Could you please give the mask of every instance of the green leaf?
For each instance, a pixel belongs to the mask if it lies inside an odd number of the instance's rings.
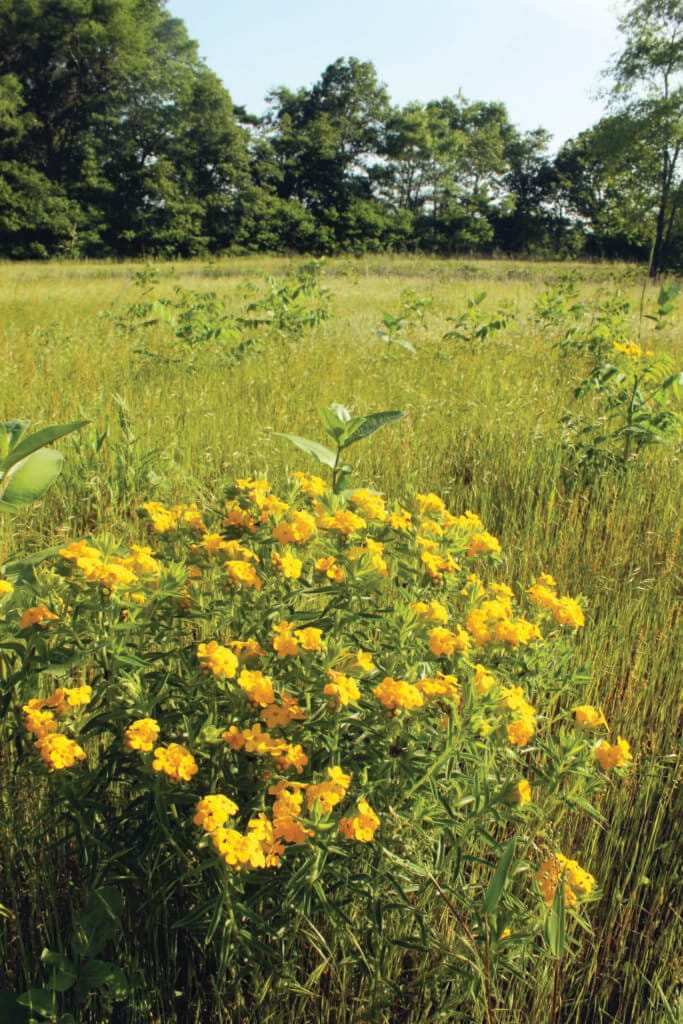
[[[93,957],[100,953],[106,944],[118,931],[120,919],[123,909],[123,902],[120,892],[114,886],[105,886],[91,891],[84,909],[76,918],[71,948],[74,956]]]
[[[75,421],[68,424],[50,426],[38,431],[13,446],[10,442],[10,449],[8,455],[0,461],[0,474],[6,473],[11,467],[38,450],[67,434],[80,429],[90,421]],[[13,422],[26,422],[24,421],[9,421]],[[9,424],[5,424],[6,430]]]
[[[338,443],[345,430],[345,421],[338,416],[334,409],[321,406],[318,410],[319,415],[323,423],[326,433]]]
[[[365,417],[359,418],[359,423],[345,438],[344,443],[342,447],[346,447],[370,435],[389,423],[404,417],[405,413],[401,411],[384,411],[371,414]]]
[[[324,446],[310,439],[285,433],[278,432],[276,436],[281,436],[289,440],[296,446],[307,453],[311,455],[319,462],[333,469],[336,461],[336,454]]]
[[[62,454],[53,449],[43,448],[34,452],[14,467],[0,482],[0,508],[12,510],[35,501],[43,495],[59,474],[63,460]]]
[[[53,993],[43,989],[30,989],[17,997],[17,1003],[22,1006],[26,1006],[33,1013],[37,1013],[46,1018],[54,1020],[56,1016]]]
[[[495,872],[488,887],[484,898],[483,911],[485,915],[489,915],[494,912],[499,901],[506,883],[515,850],[515,839],[510,839],[505,845]]]
[[[80,973],[76,990],[76,996],[79,1003],[84,1002],[91,993],[98,991],[104,992],[113,998],[118,1000],[126,998],[128,991],[128,984],[126,976],[122,969],[116,964],[98,959],[91,959],[84,964]]]
[[[2,577],[15,585],[18,582],[27,582],[34,579],[33,567],[39,564],[47,558],[53,557],[59,553],[61,545],[57,545],[34,553],[24,558],[11,560],[2,566]]]
[[[76,980],[77,972],[73,963],[63,954],[44,949],[41,955],[41,961],[50,973],[49,980],[50,991],[59,992],[65,991],[72,987]]]
[[[551,954],[559,960],[563,957],[565,949],[566,928],[565,919],[565,883],[563,877],[555,892],[552,905],[545,924],[545,935]]]

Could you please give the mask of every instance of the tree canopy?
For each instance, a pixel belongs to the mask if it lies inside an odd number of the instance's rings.
[[[450,253],[592,254],[650,260],[653,273],[683,263],[681,148],[683,137],[683,0],[632,0],[620,23],[625,45],[607,72],[612,81],[610,114],[550,155],[550,136],[541,128],[523,133],[511,122],[504,103],[469,100],[461,94],[395,106],[372,63],[345,56],[330,64],[311,87],[274,89],[262,119],[236,107],[219,77],[201,59],[181,20],[171,17],[164,0],[0,0],[0,255],[17,259],[58,255],[185,256],[224,251],[291,251],[326,253],[394,248]]]

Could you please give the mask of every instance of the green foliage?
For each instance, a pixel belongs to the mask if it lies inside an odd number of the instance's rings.
[[[54,441],[86,425],[87,421],[81,421],[44,428],[28,436],[24,436],[31,422],[25,420],[12,420],[0,425],[0,510],[12,511],[38,500],[59,475],[62,464],[61,453],[46,447]]]
[[[297,447],[311,455],[320,463],[331,469],[333,490],[335,494],[342,492],[347,486],[352,472],[352,467],[342,462],[342,454],[346,448],[372,434],[387,424],[402,418],[405,414],[399,411],[386,411],[373,413],[365,416],[353,417],[346,407],[338,403],[333,403],[330,407],[318,409],[325,432],[334,442],[336,447],[334,451],[312,440],[294,435],[283,433],[279,435],[287,438]]]
[[[129,992],[124,971],[115,964],[102,959],[100,955],[115,938],[120,929],[123,902],[119,891],[111,885],[92,889],[84,908],[76,918],[70,944],[71,956],[44,948],[39,960],[47,977],[43,987],[33,987],[17,996],[15,1007],[25,1007],[40,1019],[60,1024],[76,1024],[73,1013],[60,1011],[59,1006],[65,1002],[74,1009],[86,1010],[90,1002],[97,997],[99,1007],[110,1007],[112,1002],[124,1000]],[[10,1008],[9,1024],[22,1022],[22,1011]]]
[[[578,603],[548,587],[519,600],[495,577],[501,547],[472,512],[456,517],[435,494],[418,494],[403,506],[362,489],[342,498],[301,472],[283,500],[264,480],[238,479],[222,512],[201,514],[195,505],[144,504],[157,554],[140,545],[128,552],[113,539],[69,544],[32,581],[2,595],[4,618],[0,665],[12,701],[0,727],[21,785],[33,787],[46,820],[59,830],[73,886],[91,891],[69,937],[41,954],[42,987],[33,983],[17,1000],[43,1019],[66,1024],[70,1012],[89,1005],[101,1016],[130,989],[122,970],[103,956],[121,930],[140,952],[175,938],[182,948],[197,935],[203,949],[203,976],[216,975],[217,1013],[256,1013],[255,989],[265,975],[282,998],[298,990],[296,957],[312,958],[324,970],[326,945],[338,931],[364,951],[354,966],[358,982],[379,972],[384,985],[371,989],[366,1012],[388,1014],[398,998],[381,964],[394,947],[442,958],[465,977],[464,1005],[472,1015],[485,1002],[494,1013],[510,976],[534,972],[547,910],[530,875],[553,843],[553,829],[575,793],[588,808],[607,778],[595,766],[593,733],[574,721],[577,682],[567,670],[569,639],[584,620]],[[325,424],[341,449],[373,433],[398,414],[352,417],[339,405],[325,411]],[[427,910],[434,888],[456,915],[452,930]],[[196,993],[187,963],[178,978],[180,1019]],[[568,747],[563,760],[555,758],[556,737]],[[149,1009],[156,1013],[162,995],[152,989]],[[573,905],[567,919],[582,924],[581,908]]]
[[[507,327],[514,314],[510,308],[501,306],[492,317],[484,314],[483,310],[480,308],[486,297],[487,292],[481,291],[467,298],[466,309],[456,317],[447,318],[453,325],[443,336],[444,341],[456,340],[471,343],[478,341],[484,341],[491,335]]]
[[[265,294],[247,304],[242,312],[235,312],[213,291],[193,291],[177,285],[173,297],[154,298],[151,293],[160,282],[152,269],[135,274],[135,284],[143,290],[143,299],[122,307],[118,305],[106,313],[124,333],[140,336],[145,332],[156,333],[162,343],[155,348],[135,348],[136,354],[166,361],[177,361],[189,369],[202,361],[232,366],[258,351],[266,340],[295,341],[306,331],[316,327],[328,317],[330,291],[321,284],[322,264],[314,259],[296,268],[293,281],[267,277]]]

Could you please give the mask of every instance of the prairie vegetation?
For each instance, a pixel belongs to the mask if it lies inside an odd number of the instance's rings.
[[[4,265],[0,289],[1,419],[30,418],[33,427],[88,419],[82,430],[59,441],[64,471],[39,504],[0,519],[2,563],[53,548],[9,593],[1,648],[5,718],[0,729],[0,1009],[12,1020],[45,1020],[331,1022],[387,1021],[675,1022],[680,1006],[680,728],[680,646],[681,346],[674,282],[662,292],[637,267],[454,261],[380,256],[313,263],[265,256],[170,265],[50,263]],[[205,842],[200,866],[173,845],[180,805],[192,832],[192,776],[156,767],[156,812],[174,825],[152,851],[131,825],[131,847],[108,863],[74,810],[80,778],[106,778],[117,799],[91,788],[93,817],[124,804],[133,754],[117,755],[112,737],[129,723],[98,659],[104,636],[118,636],[117,670],[130,688],[150,651],[177,644],[165,670],[194,680],[192,708],[177,693],[157,698],[177,741],[204,712],[206,672],[181,644],[224,639],[237,623],[263,640],[302,591],[260,547],[263,589],[210,585],[188,625],[163,627],[195,556],[191,544],[149,529],[156,507],[192,506],[218,528],[235,480],[267,480],[274,495],[298,495],[295,472],[330,473],[280,434],[329,443],[315,412],[337,402],[359,417],[387,409],[406,414],[348,450],[350,482],[437,522],[472,511],[501,547],[482,541],[488,586],[510,583],[521,608],[534,582],[551,573],[560,594],[578,597],[585,623],[539,618],[545,641],[533,655],[533,637],[503,644],[486,665],[509,683],[540,679],[536,726],[545,746],[492,739],[487,783],[502,790],[527,767],[538,788],[529,810],[499,800],[461,864],[453,857],[444,807],[455,792],[480,814],[483,789],[453,789],[452,773],[410,807],[361,745],[356,720],[337,694],[343,725],[335,734],[344,769],[366,779],[344,811],[342,835],[367,830],[352,856],[340,840],[319,848],[339,867],[303,900],[292,862],[306,847],[288,848],[280,868],[219,873]],[[374,643],[384,668],[405,643],[406,662],[417,663],[417,627],[395,617],[406,602],[449,594],[455,611],[466,600],[438,574],[419,577],[399,531],[385,542],[395,561],[388,578],[371,555],[352,594],[356,609],[380,595],[387,634],[346,607],[335,608],[340,653]],[[430,753],[451,742],[474,780],[482,769],[472,754],[486,737],[475,711],[474,664],[489,657],[486,644],[444,655],[429,640],[442,674],[451,668],[461,688],[446,742],[438,717],[418,735],[407,705],[380,701],[365,726],[376,741],[402,724],[391,743],[416,753],[404,779],[417,790],[430,771]],[[110,696],[82,734],[88,761],[62,770],[37,755],[21,724],[22,702],[95,679]],[[135,545],[150,545],[166,567],[163,583],[145,592],[152,611],[146,626],[131,602],[120,607],[68,577],[58,552],[81,539],[115,560]],[[570,873],[546,906],[533,875],[549,849],[560,850],[596,879],[588,900],[563,907]],[[574,706],[599,708],[616,738],[627,739],[634,759],[613,771],[599,768],[585,733],[571,725]],[[69,640],[48,620],[19,628],[19,614],[61,595],[65,612],[84,603]],[[202,910],[201,889],[229,892],[246,911],[231,939],[218,926],[219,901]],[[268,935],[266,922],[281,898],[301,910]],[[463,569],[479,572],[470,533],[461,551]],[[321,597],[306,592],[307,624],[314,630]],[[324,747],[325,728],[295,724]],[[446,511],[430,511],[424,495],[440,495]],[[381,841],[395,854],[391,870],[380,858]],[[184,898],[178,863],[186,865],[189,903]],[[43,992],[18,1007],[11,994]],[[333,559],[328,532],[317,555]],[[317,657],[316,639],[307,633],[303,648]],[[100,922],[103,946],[87,945]],[[56,665],[56,648],[73,658]]]

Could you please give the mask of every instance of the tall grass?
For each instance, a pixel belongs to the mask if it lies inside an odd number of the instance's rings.
[[[592,910],[593,934],[577,937],[577,954],[562,980],[562,1021],[649,1024],[676,1019],[681,945],[681,863],[675,835],[682,819],[680,733],[680,555],[681,451],[669,449],[648,453],[624,475],[600,476],[585,490],[566,485],[558,419],[571,402],[577,367],[558,353],[559,332],[540,328],[532,307],[542,288],[566,272],[561,265],[371,257],[329,262],[326,281],[334,296],[331,318],[298,340],[273,339],[234,367],[207,359],[192,368],[135,354],[142,337],[123,334],[102,311],[137,300],[133,266],[122,264],[3,265],[0,289],[0,418],[29,417],[35,426],[87,417],[92,425],[59,445],[66,456],[62,478],[38,507],[0,522],[0,550],[4,557],[89,534],[110,533],[128,540],[137,536],[136,509],[144,499],[218,501],[225,483],[236,476],[265,475],[278,486],[307,459],[276,435],[281,431],[318,437],[315,408],[338,400],[360,413],[383,409],[403,409],[407,417],[353,450],[355,481],[395,496],[416,490],[435,490],[455,510],[475,510],[507,551],[506,576],[529,583],[541,571],[552,571],[566,592],[586,595],[589,618],[575,657],[592,679],[589,695],[637,752],[628,782],[602,798],[603,827],[570,819],[560,829],[566,848],[598,876],[604,895]],[[335,940],[316,934],[312,922],[309,948],[299,963],[300,994],[282,1006],[268,977],[242,1020],[333,1022],[369,1020],[373,984],[392,992],[375,1019],[412,1022],[470,1020],[457,982],[436,961],[424,963],[387,942],[382,979],[359,972],[348,934]],[[0,884],[11,896],[14,872],[30,878],[24,858],[33,864],[34,890],[15,892],[17,914],[29,914],[35,904],[65,906],[69,893],[46,893],[45,830],[31,815],[31,794],[14,792],[7,754],[0,768]],[[284,274],[295,264],[284,259],[248,259],[162,268],[158,294],[172,295],[173,286],[215,291],[238,309],[260,288],[264,273]],[[515,314],[507,328],[478,343],[442,341],[449,322],[475,290],[487,290],[484,308],[507,302]],[[406,286],[435,300],[426,327],[410,330],[416,354],[388,346],[373,334],[384,311],[397,311]],[[548,1021],[553,979],[550,965],[531,992],[519,984],[500,994],[500,1021]],[[173,1020],[179,951],[170,906],[159,913],[159,950],[133,951],[140,971],[163,963],[169,992],[162,1019]],[[585,265],[574,270],[586,301],[620,288],[638,306],[642,281],[633,269]],[[437,890],[419,893],[445,945],[454,923]],[[661,346],[681,358],[681,334],[673,327],[662,334]],[[185,1008],[179,1020],[203,1019],[201,1005]],[[131,1007],[131,1021],[144,1020],[148,1007]],[[23,941],[6,929],[3,942]]]

